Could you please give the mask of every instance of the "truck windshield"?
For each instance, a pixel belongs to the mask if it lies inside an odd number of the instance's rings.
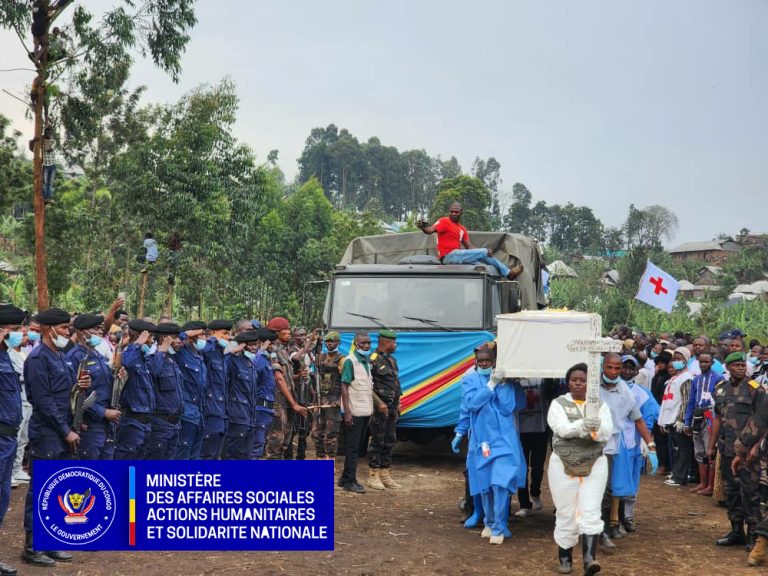
[[[335,329],[366,328],[378,328],[382,324],[393,329],[412,329],[436,331],[442,329],[483,329],[483,294],[484,282],[482,278],[452,277],[357,277],[343,276],[335,278],[330,322],[330,326]]]

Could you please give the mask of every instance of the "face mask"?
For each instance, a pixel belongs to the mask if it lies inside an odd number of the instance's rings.
[[[484,368],[477,367],[476,370],[478,374],[485,375],[489,375],[492,373],[493,369],[492,367]]]
[[[151,355],[155,353],[157,349],[157,345],[155,344],[154,344],[150,347],[149,345],[145,344],[143,345],[142,346],[142,351],[146,357],[146,355]]]
[[[656,359],[658,357],[659,353],[651,350],[650,355],[652,359]]]
[[[255,358],[255,354],[249,351],[244,351],[243,353],[245,357],[249,359],[249,360],[253,360]]]
[[[682,370],[685,366],[686,365],[684,361],[673,361],[672,364],[673,368],[677,371],[678,371]]]
[[[615,377],[617,378],[611,379],[607,378],[605,374],[603,374],[602,377],[603,381],[608,384],[618,384],[620,380],[620,376]]]
[[[171,345],[168,350],[168,354],[173,355],[177,354],[176,353],[176,351]]]
[[[371,351],[369,350],[363,350],[359,348],[356,349],[356,350],[360,355],[364,357],[368,357],[370,355]]]
[[[93,347],[95,347],[99,345],[103,340],[104,339],[100,336],[96,335],[91,335],[88,340],[88,344]]]
[[[40,335],[38,332],[34,332],[30,331],[27,335],[30,342],[35,342],[40,340]]]
[[[57,334],[53,332],[54,335],[53,338],[54,345],[59,349],[63,349],[68,345],[69,339],[63,336]]]
[[[218,338],[220,339],[217,339],[218,344],[223,348],[226,348],[228,344],[228,341],[222,338]]]
[[[206,346],[207,342],[203,339],[197,339],[195,343],[195,348],[199,351],[203,351]]]
[[[760,361],[758,357],[751,357],[750,360],[749,360],[752,365],[756,365],[760,363]]]
[[[19,331],[15,331],[9,333],[6,338],[5,342],[9,349],[13,349],[21,345],[23,338],[23,333]]]

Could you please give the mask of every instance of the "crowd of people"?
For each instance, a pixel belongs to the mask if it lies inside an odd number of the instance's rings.
[[[494,372],[495,354],[493,344],[477,348],[475,368],[463,377],[461,414],[451,446],[459,454],[461,439],[468,435],[466,467],[471,513],[464,523],[467,528],[483,527],[481,536],[498,545],[511,535],[507,521],[511,494],[517,493],[520,507],[515,516],[524,517],[541,508],[541,485],[548,446],[552,451],[547,469],[549,487],[556,512],[555,540],[558,546],[559,574],[572,573],[573,549],[581,539],[584,574],[595,574],[601,570],[595,556],[598,548],[609,553],[617,549],[617,541],[638,530],[636,507],[640,478],[649,463],[652,474],[667,476],[664,485],[711,498],[726,508],[732,531],[713,543],[718,546],[745,546],[749,566],[766,563],[768,520],[763,522],[761,508],[768,496],[768,447],[764,441],[768,424],[768,405],[763,402],[768,385],[768,349],[753,339],[746,348],[742,331],[736,330],[721,334],[715,344],[706,336],[631,333],[627,327],[619,327],[612,336],[624,342],[621,353],[605,353],[601,361],[599,414],[586,414],[587,365],[574,365],[562,380],[503,380]]]
[[[368,487],[382,490],[400,487],[390,473],[400,401],[398,367],[394,356],[397,334],[389,330],[379,330],[375,351],[369,333],[356,333],[354,350],[346,357],[339,352],[340,333],[327,332],[320,343],[319,333],[292,327],[285,317],[275,317],[264,323],[254,320],[174,323],[171,317],[130,319],[118,298],[106,314],[70,314],[54,307],[31,316],[11,305],[0,305],[0,523],[9,506],[11,488],[29,483],[24,513],[25,543],[21,559],[30,564],[47,567],[72,558],[67,552],[35,550],[32,537],[33,515],[31,462],[44,459],[306,459],[308,435],[312,435],[317,459],[336,459],[341,422],[346,423],[345,464],[337,485],[353,494],[366,492],[357,479],[357,461],[366,432],[370,430]],[[0,562],[0,576],[13,576],[17,569]]]

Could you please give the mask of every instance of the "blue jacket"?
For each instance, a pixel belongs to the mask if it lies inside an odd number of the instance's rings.
[[[203,357],[207,368],[208,376],[205,399],[205,415],[220,418],[226,418],[227,414],[226,410],[227,370],[225,364],[225,356],[223,353],[223,348],[218,344],[218,340],[212,337],[207,340],[206,347],[202,352]]]
[[[207,369],[202,355],[186,343],[173,357],[181,371],[182,379],[182,391],[183,405],[182,420],[197,424],[202,424],[204,420],[204,411],[207,380]]]
[[[274,376],[274,372],[271,361],[266,352],[259,352],[253,361],[256,372],[256,379],[254,397],[257,401],[261,400],[274,403],[276,395],[276,384]],[[274,410],[266,407],[257,405],[255,410],[274,413]]]
[[[155,400],[154,387],[148,365],[148,359],[143,353],[140,345],[133,343],[125,347],[122,356],[122,364],[126,371],[128,376],[121,394],[120,404],[123,411],[129,410],[141,414],[151,414],[155,408]]]
[[[80,345],[76,345],[65,356],[72,362],[76,375],[80,362],[85,361],[86,369],[91,379],[91,390],[96,391],[96,403],[84,413],[86,423],[90,426],[97,425],[105,426],[107,422],[104,418],[105,410],[110,406],[113,382],[112,372],[106,359],[94,349]]]
[[[0,423],[13,428],[18,428],[22,420],[22,413],[20,380],[14,369],[8,352],[4,350],[0,350]]]
[[[236,355],[231,355],[227,360],[228,387],[227,400],[227,410],[229,417],[229,423],[244,426],[254,426],[254,398],[256,387],[257,372],[253,362],[241,353]]]
[[[180,416],[182,412],[182,399],[181,395],[182,375],[172,355],[165,352],[159,351],[147,358],[155,389],[156,406],[155,413],[163,415],[175,415]]]
[[[708,372],[700,374],[694,377],[691,384],[691,388],[685,413],[685,418],[684,422],[685,426],[690,427],[692,423],[694,410],[698,407],[705,408],[712,408],[714,404],[715,388],[718,383],[723,381],[724,377],[713,369]],[[703,395],[708,393],[708,397]]]
[[[43,344],[34,348],[25,362],[23,371],[28,401],[34,406],[29,425],[29,439],[51,438],[54,442],[56,450],[65,453],[68,449],[64,439],[71,430],[70,393],[76,382],[75,368],[62,352],[52,350]]]

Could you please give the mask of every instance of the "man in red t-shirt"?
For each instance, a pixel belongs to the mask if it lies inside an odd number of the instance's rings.
[[[424,221],[417,222],[417,227],[427,234],[437,233],[437,252],[442,264],[468,264],[485,263],[493,266],[498,270],[500,275],[511,280],[517,277],[523,270],[522,265],[517,265],[511,270],[502,262],[492,257],[492,250],[474,247],[471,243],[466,228],[459,223],[464,210],[460,203],[456,202],[450,206],[449,216],[440,218],[434,225],[430,226]]]

